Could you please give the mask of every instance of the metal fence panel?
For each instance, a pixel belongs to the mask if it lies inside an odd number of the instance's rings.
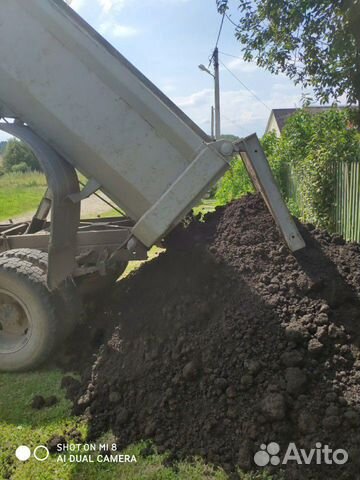
[[[360,162],[338,163],[334,162],[335,176],[335,195],[331,217],[334,227],[334,233],[340,233],[347,241],[360,242]],[[299,187],[300,179],[297,178],[293,171],[289,168],[287,172],[286,187],[287,196],[294,201],[301,212],[303,211],[303,202]]]

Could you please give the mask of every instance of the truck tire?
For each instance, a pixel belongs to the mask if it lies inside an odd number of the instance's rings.
[[[82,310],[80,297],[85,298],[96,296],[102,293],[106,290],[113,287],[117,280],[125,270],[127,266],[127,262],[122,262],[115,265],[104,276],[97,272],[74,278],[74,283],[68,282],[59,290],[64,297],[65,305],[72,301],[76,303],[73,306],[73,310],[79,319]],[[42,269],[45,275],[48,267],[48,253],[39,250],[26,248],[8,250],[0,254],[0,260],[2,257],[13,258],[18,258],[26,260]],[[79,321],[75,320],[74,327]],[[69,325],[69,331],[71,331],[71,325]]]
[[[23,371],[31,369],[43,363],[55,347],[59,332],[59,328],[51,295],[45,284],[43,270],[21,258],[0,258],[0,371]]]
[[[59,343],[67,338],[73,331],[78,324],[81,317],[82,305],[78,290],[76,286],[72,280],[66,280],[58,289],[50,293],[52,302],[55,307],[56,318],[59,323],[59,335],[58,339]],[[42,270],[44,284],[46,284],[46,275],[48,267],[48,253],[39,250],[26,248],[9,250],[0,254],[0,258],[17,258],[28,262]]]
[[[18,249],[14,249],[5,251],[0,254],[0,258],[16,258],[27,261],[33,265],[37,266],[39,268],[45,273],[46,273],[48,265],[48,256],[47,252],[44,252],[40,250],[27,248],[22,248]]]

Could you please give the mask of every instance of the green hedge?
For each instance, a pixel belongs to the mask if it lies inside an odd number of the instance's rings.
[[[280,189],[294,215],[300,216],[305,221],[314,223],[331,231],[335,229],[332,212],[335,199],[336,180],[335,173],[335,165],[340,162],[349,162],[360,161],[360,135],[358,131],[351,123],[352,113],[347,110],[331,109],[319,114],[311,114],[306,108],[299,111],[288,120],[283,131],[280,139],[273,133],[266,134],[262,139],[262,144]],[[221,203],[226,203],[247,193],[252,191],[252,186],[241,159],[235,159],[232,168],[219,183],[216,195],[217,200]],[[289,174],[293,176],[293,180],[296,185],[297,193],[295,197],[291,194]]]

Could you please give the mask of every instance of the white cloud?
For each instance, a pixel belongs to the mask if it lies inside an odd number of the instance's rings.
[[[131,2],[133,0],[98,0],[98,2],[101,8],[103,13],[106,14],[113,10],[114,9],[119,10],[123,8],[127,4]]]
[[[170,83],[169,84],[165,84],[162,86],[160,86],[160,88],[164,93],[169,94],[176,91],[176,86]]]
[[[259,68],[254,62],[247,62],[242,58],[239,57],[232,60],[225,65],[231,70],[237,72],[247,73],[251,73],[256,71],[260,69]]]
[[[139,30],[133,27],[119,24],[114,21],[108,21],[102,23],[99,28],[99,32],[103,35],[107,36],[106,35],[118,38],[126,38],[135,36],[139,34]]]
[[[115,37],[132,37],[138,35],[139,31],[135,28],[130,26],[120,25],[115,25],[112,31],[112,35]]]
[[[134,0],[97,0],[101,8],[103,13],[106,14],[113,10],[117,10],[118,11],[125,7],[126,6],[131,3],[134,3]],[[178,4],[187,3],[191,0],[158,0],[158,4],[160,2],[166,4],[166,5],[170,4],[173,5]],[[152,3],[153,0],[148,1],[148,3]],[[81,0],[74,0],[75,2],[78,1],[83,1]]]
[[[86,0],[69,0],[68,2],[73,9],[78,12],[82,9],[85,5]]]
[[[221,106],[222,128],[222,133],[230,133],[241,136],[246,136],[256,131],[260,137],[263,133],[270,113],[268,109],[256,100],[251,93],[245,90],[228,90],[221,92]],[[174,102],[191,118],[202,128],[209,133],[210,131],[210,118],[211,107],[214,102],[212,89],[205,89],[186,96],[182,96],[173,98]],[[268,96],[262,99],[269,108],[280,108],[293,107],[299,103],[300,95],[295,92],[293,88],[278,84],[270,90]]]
[[[222,131],[225,133],[234,133],[238,135],[245,135],[251,132],[251,125],[254,129],[257,121],[265,121],[268,112],[262,105],[258,106],[253,105],[252,97],[250,93],[245,91],[222,91],[221,97]],[[181,108],[200,126],[205,130],[209,132],[210,128],[211,105],[213,105],[213,89],[205,89],[185,97],[179,97],[174,99],[175,103]]]

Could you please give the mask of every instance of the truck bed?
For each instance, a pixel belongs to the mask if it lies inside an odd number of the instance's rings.
[[[100,189],[135,222],[133,233],[145,246],[151,246],[179,221],[192,207],[204,193],[227,169],[229,156],[222,155],[216,144],[158,89],[77,14],[61,0],[0,0],[1,11],[0,38],[0,115],[14,117],[27,124],[72,165],[87,177],[96,181]]]

